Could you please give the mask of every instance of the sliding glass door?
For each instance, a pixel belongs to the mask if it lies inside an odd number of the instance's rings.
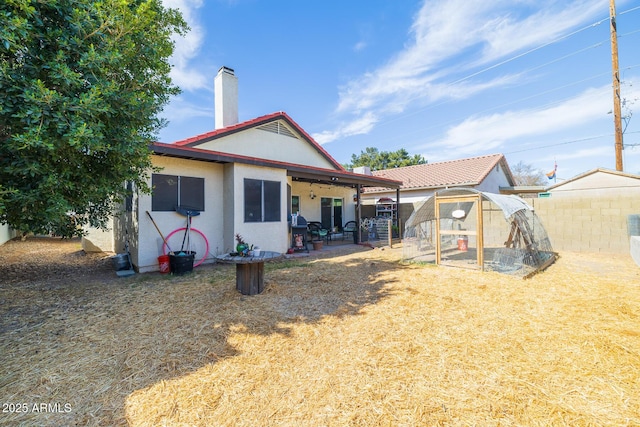
[[[330,229],[334,227],[342,228],[343,224],[343,199],[339,198],[327,198],[323,197],[321,200],[321,219],[322,227],[326,229]]]

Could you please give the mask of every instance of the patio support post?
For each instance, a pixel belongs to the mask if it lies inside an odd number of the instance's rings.
[[[361,243],[362,241],[361,230],[361,196],[360,198],[361,190],[361,184],[357,184],[356,187],[356,215],[357,239],[357,243]]]
[[[400,216],[400,190],[399,186],[396,190],[396,224],[395,224],[398,228],[398,239],[399,237],[401,241],[402,240],[402,235]]]

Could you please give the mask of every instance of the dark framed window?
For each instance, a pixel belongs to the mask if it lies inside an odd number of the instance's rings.
[[[179,196],[178,205],[181,206],[188,207],[201,212],[205,210],[204,185],[204,180],[203,178],[179,176]]]
[[[153,190],[152,197],[152,211],[175,211],[177,206],[181,206],[186,207],[192,210],[204,211],[204,178],[189,177],[172,175],[158,174],[152,174],[152,181]]]
[[[259,180],[246,178],[244,181],[244,216],[245,222],[276,222],[281,220],[281,186],[280,182],[274,181]]]

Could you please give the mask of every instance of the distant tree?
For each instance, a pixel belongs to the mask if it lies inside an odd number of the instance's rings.
[[[23,232],[50,232],[65,236],[77,235],[84,224],[103,227],[111,214],[113,202],[126,196],[125,182],[129,181],[143,191],[149,191],[146,181],[151,167],[151,154],[149,146],[164,123],[157,115],[171,96],[180,92],[169,79],[170,65],[168,60],[174,49],[171,35],[184,33],[189,29],[178,11],[164,8],[160,0],[111,0],[93,1],[71,0],[5,0],[0,3],[0,163],[0,222]]]
[[[393,152],[381,152],[376,148],[372,147],[368,147],[358,155],[352,154],[351,163],[342,166],[348,169],[360,166],[369,166],[372,171],[377,170],[381,170],[405,166],[424,164],[428,162],[422,156],[418,155],[410,156],[408,152],[403,148]]]
[[[510,168],[515,181],[516,185],[529,186],[535,186],[546,185],[548,180],[543,172],[537,169],[534,169],[532,165],[524,163],[525,162],[521,161],[514,166]]]

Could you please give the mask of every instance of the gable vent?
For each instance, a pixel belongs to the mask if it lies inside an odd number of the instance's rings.
[[[279,121],[268,123],[264,125],[257,128],[258,129],[286,136],[297,139],[297,136],[286,126]]]

